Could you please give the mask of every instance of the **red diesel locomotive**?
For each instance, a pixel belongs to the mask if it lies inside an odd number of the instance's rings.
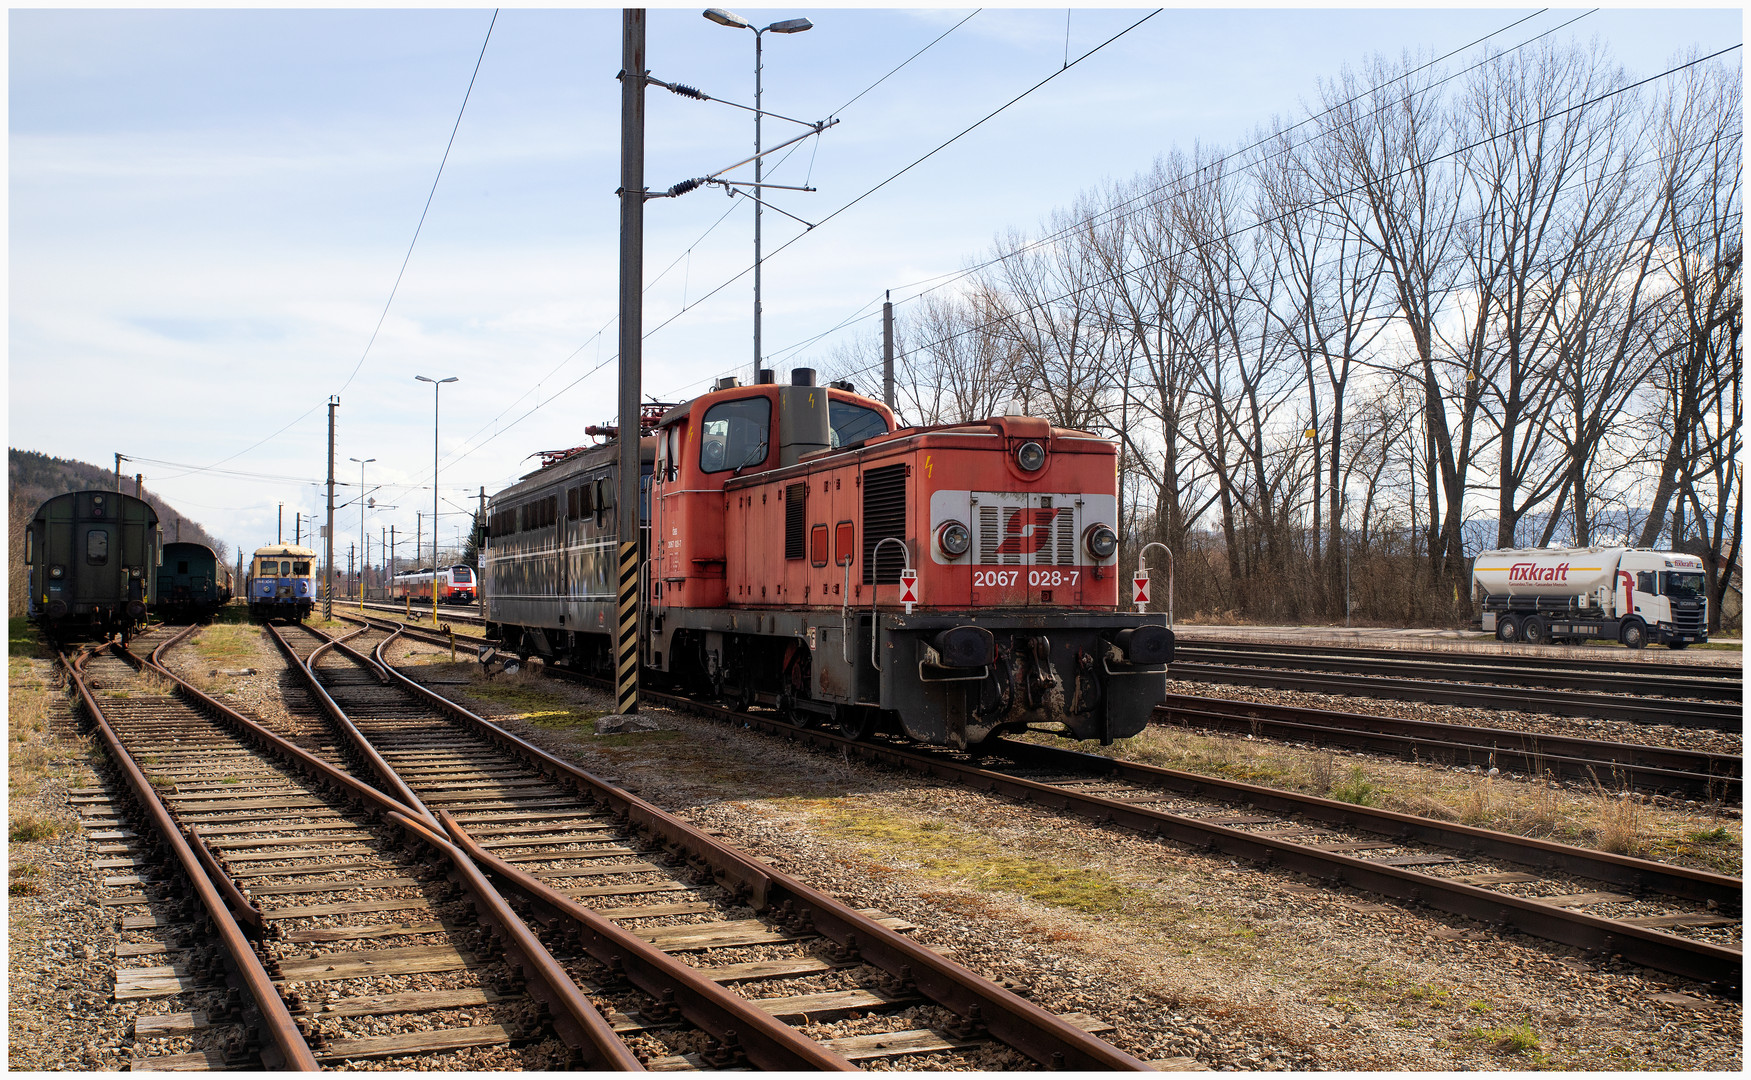
[[[969,748],[1000,732],[1029,728],[1106,742],[1138,733],[1163,695],[1173,639],[1161,615],[1121,612],[1116,561],[1116,449],[1110,441],[1022,416],[899,431],[888,408],[843,384],[816,387],[811,370],[797,369],[791,385],[738,386],[733,380],[663,415],[645,439],[644,619],[639,638],[645,675],[709,689],[735,702],[772,704],[799,721],[817,718],[860,738],[881,729],[933,744]],[[610,480],[612,454],[595,449],[532,474],[498,496],[483,565],[489,634],[521,652],[599,661],[606,656],[613,601],[607,568],[615,526],[599,506],[577,518],[575,480],[585,478],[583,505]],[[511,595],[498,607],[500,577]]]

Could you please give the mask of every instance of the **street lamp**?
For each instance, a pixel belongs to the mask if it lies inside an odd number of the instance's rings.
[[[439,393],[441,385],[458,381],[458,377],[449,377],[442,379],[432,379],[422,375],[416,375],[416,380],[434,384],[434,479],[433,486],[434,524],[433,533],[434,545],[432,589],[432,613],[434,629],[438,621],[437,591],[438,535],[437,528],[438,514],[439,440]]]
[[[366,527],[365,516],[366,512],[365,497],[365,464],[375,461],[375,458],[360,459],[349,457],[349,461],[359,463],[361,467],[361,480],[358,497],[359,505],[361,534],[360,547],[361,557],[366,551]],[[362,562],[359,582],[360,588],[360,609],[362,614],[364,608],[365,574]]]
[[[719,7],[703,11],[703,17],[713,22],[730,28],[751,30],[756,35],[755,153],[753,194],[754,198],[755,236],[753,343],[754,347],[754,383],[759,383],[762,366],[761,331],[761,228],[762,216],[761,183],[763,172],[763,162],[761,157],[762,81],[762,35],[766,32],[792,34],[810,30],[814,26],[807,17],[777,21],[763,28],[757,28],[740,16]]]

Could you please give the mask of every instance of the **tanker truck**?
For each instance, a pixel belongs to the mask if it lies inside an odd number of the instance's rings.
[[[1553,643],[1594,640],[1617,641],[1635,650],[1654,642],[1676,650],[1707,639],[1707,605],[1701,560],[1678,553],[1628,547],[1592,547],[1561,549],[1502,549],[1483,552],[1474,561],[1472,590],[1482,609],[1482,627],[1504,642]]]

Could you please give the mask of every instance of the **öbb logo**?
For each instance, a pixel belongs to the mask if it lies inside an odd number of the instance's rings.
[[[1030,510],[1021,510],[1009,516],[1005,527],[1005,538],[996,549],[996,554],[1035,554],[1042,550],[1051,538],[1051,526],[1059,514],[1068,508],[1041,508]]]
[[[1566,563],[1541,567],[1533,563],[1516,563],[1510,567],[1509,582],[1550,583],[1566,582],[1570,564]]]

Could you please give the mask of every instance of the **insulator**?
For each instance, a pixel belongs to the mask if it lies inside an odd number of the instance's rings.
[[[670,84],[668,88],[674,93],[678,95],[704,101],[710,100],[710,96],[695,88],[682,84]]]
[[[702,181],[698,179],[687,179],[672,186],[668,191],[669,197],[677,197],[688,193],[701,186]]]

